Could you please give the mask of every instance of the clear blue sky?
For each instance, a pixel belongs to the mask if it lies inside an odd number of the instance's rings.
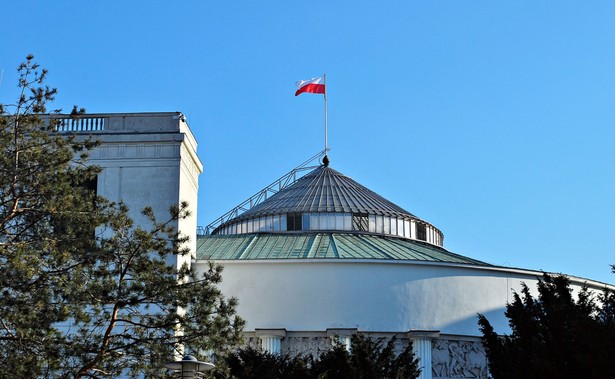
[[[327,73],[331,159],[331,166],[443,230],[448,250],[495,264],[565,273],[615,283],[609,264],[615,263],[615,4],[611,1],[275,1],[10,1],[0,5],[0,70],[4,70],[0,91],[2,102],[15,98],[15,68],[31,52],[49,72],[49,83],[59,89],[56,106],[69,111],[75,103],[93,112],[183,111],[199,143],[199,153],[206,169],[200,179],[199,224],[205,225],[323,148],[322,95],[294,95],[294,82]]]

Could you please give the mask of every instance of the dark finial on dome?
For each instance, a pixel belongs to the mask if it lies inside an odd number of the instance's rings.
[[[322,162],[323,162],[324,166],[328,166],[330,162],[330,161],[328,157],[328,155],[325,155]]]

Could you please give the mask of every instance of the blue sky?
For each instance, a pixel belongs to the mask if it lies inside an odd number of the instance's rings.
[[[55,106],[69,111],[75,103],[91,112],[183,111],[199,143],[199,153],[206,169],[200,179],[199,224],[205,225],[323,148],[322,95],[294,95],[294,82],[327,73],[331,166],[443,230],[447,249],[490,263],[570,274],[615,283],[609,267],[615,260],[615,1],[542,1],[277,1],[55,1],[3,2],[0,29],[1,102],[15,99],[15,68],[31,52],[49,72],[49,84],[60,89]]]

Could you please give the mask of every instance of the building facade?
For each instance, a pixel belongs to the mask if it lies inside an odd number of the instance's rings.
[[[514,291],[520,291],[523,282],[533,289],[543,272],[533,270],[496,266],[454,253],[444,248],[444,235],[436,226],[414,215],[325,164],[319,165],[303,176],[280,187],[263,201],[243,212],[232,212],[205,235],[197,236],[196,213],[198,197],[198,176],[204,170],[196,152],[197,144],[182,114],[178,112],[162,113],[94,114],[76,117],[60,116],[59,131],[93,136],[103,143],[91,152],[91,162],[103,168],[97,183],[97,193],[111,200],[126,203],[136,224],[147,227],[149,222],[139,211],[150,205],[159,219],[165,219],[171,206],[187,200],[193,213],[192,217],[177,222],[175,226],[181,233],[190,237],[189,248],[196,253],[172,264],[191,263],[194,271],[205,272],[211,259],[224,265],[222,293],[239,299],[238,314],[247,321],[245,331],[246,343],[268,351],[295,354],[319,354],[337,343],[348,346],[353,333],[361,332],[379,340],[396,337],[399,351],[411,340],[422,367],[421,378],[486,378],[489,373],[477,323],[477,313],[485,314],[498,332],[509,331],[504,311]],[[571,276],[573,289],[578,290],[584,285],[596,290],[615,286]]]
[[[508,322],[504,315],[505,306],[512,298],[513,291],[520,291],[524,282],[532,289],[543,272],[490,265],[446,250],[443,246],[443,234],[439,229],[366,188],[347,176],[323,164],[247,211],[224,220],[208,234],[197,239],[197,256],[193,266],[196,271],[206,270],[208,261],[213,260],[224,265],[222,289],[225,295],[239,298],[238,313],[247,320],[245,334],[249,344],[273,352],[297,354],[318,354],[330,348],[334,342],[348,345],[352,333],[360,332],[381,340],[396,337],[400,352],[411,339],[422,369],[421,378],[486,378],[488,374],[486,359],[477,322],[477,313],[485,314],[497,331],[508,331]],[[572,287],[577,290],[585,284],[600,291],[606,284],[571,276]]]
[[[182,234],[190,237],[189,244],[191,251],[196,251],[196,213],[198,197],[198,176],[203,172],[203,166],[197,154],[197,143],[182,112],[157,112],[155,113],[120,113],[88,114],[84,116],[71,117],[67,115],[55,117],[59,119],[58,132],[63,133],[73,133],[84,136],[90,136],[102,143],[91,151],[89,162],[102,168],[102,172],[98,176],[96,188],[98,194],[114,202],[124,202],[129,208],[129,214],[137,224],[147,229],[151,226],[149,220],[140,211],[146,207],[151,207],[159,221],[168,220],[170,216],[169,211],[172,206],[177,206],[183,201],[188,202],[193,216],[177,221],[173,226]],[[189,256],[180,262],[174,261],[169,263],[176,265],[191,262]]]

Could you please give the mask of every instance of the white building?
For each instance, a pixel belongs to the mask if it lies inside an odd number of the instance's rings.
[[[519,291],[523,281],[532,289],[543,273],[532,270],[495,266],[453,253],[443,248],[443,233],[435,226],[392,203],[323,163],[299,179],[301,171],[294,171],[279,182],[277,188],[268,188],[219,220],[211,234],[196,237],[196,215],[175,225],[178,230],[191,238],[190,247],[196,253],[192,268],[204,272],[210,259],[225,265],[221,288],[224,294],[239,298],[238,312],[247,322],[245,333],[248,343],[274,352],[317,353],[330,348],[335,339],[347,344],[352,333],[359,331],[377,338],[397,337],[401,348],[411,338],[423,369],[421,378],[486,378],[487,371],[477,323],[477,313],[484,313],[498,331],[506,331],[508,324],[503,312],[514,290]],[[161,220],[167,216],[169,207],[188,200],[194,213],[197,209],[198,177],[203,167],[196,153],[196,142],[181,112],[165,113],[92,114],[74,119],[64,118],[59,131],[91,134],[103,143],[92,152],[91,162],[104,168],[97,182],[98,193],[113,201],[125,201],[136,222],[147,226],[139,210],[150,205]],[[579,289],[584,283],[597,291],[606,284],[570,276],[574,288]],[[238,209],[249,208],[250,203],[257,205],[242,213]]]
[[[115,202],[123,201],[129,207],[130,215],[137,224],[149,229],[151,224],[140,212],[145,207],[150,206],[160,221],[169,219],[169,209],[183,201],[187,201],[193,214],[189,218],[177,221],[174,226],[180,233],[190,237],[190,247],[193,252],[196,248],[196,214],[198,195],[198,176],[203,172],[203,166],[196,153],[197,143],[183,115],[179,112],[159,112],[155,113],[129,113],[89,114],[72,118],[64,115],[60,120],[58,131],[90,135],[102,143],[91,152],[90,162],[103,168],[98,177],[97,194]],[[184,262],[171,262],[178,265]]]
[[[330,348],[334,338],[348,344],[350,334],[359,331],[380,339],[397,336],[400,346],[412,339],[423,370],[420,378],[487,378],[487,366],[477,321],[477,313],[485,314],[497,331],[508,330],[508,322],[504,315],[506,303],[511,300],[513,290],[520,291],[522,282],[533,288],[543,272],[495,266],[450,252],[443,247],[443,233],[433,225],[390,202],[346,176],[323,164],[273,195],[244,213],[233,211],[221,219],[211,234],[198,238],[196,270],[206,270],[208,260],[217,261],[225,266],[221,288],[225,294],[239,298],[238,313],[247,320],[245,334],[251,344],[273,352],[294,353],[318,353]],[[598,291],[606,284],[571,276],[573,287],[578,290],[584,283]]]

